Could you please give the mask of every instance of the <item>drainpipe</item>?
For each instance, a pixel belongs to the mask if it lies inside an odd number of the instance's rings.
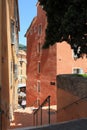
[[[2,48],[1,50],[2,38],[1,40],[2,36],[1,31],[2,33],[1,29],[2,25],[1,27],[2,21],[2,17],[1,19],[2,13],[2,0],[0,0],[0,109],[1,107],[1,66],[2,62],[1,64],[1,59],[2,55],[1,57],[1,52]]]
[[[2,33],[1,29],[2,31],[1,26],[2,28],[1,24],[2,26],[2,17],[1,19],[2,13],[2,0],[0,0],[0,126],[1,130],[2,130],[2,117],[1,104],[1,74],[2,76],[1,71],[2,73],[1,68],[1,63],[2,65],[1,60],[2,60],[1,57],[2,57],[1,54],[2,54],[1,49],[2,51],[1,47],[2,43],[2,38],[1,40],[2,36],[1,31]]]

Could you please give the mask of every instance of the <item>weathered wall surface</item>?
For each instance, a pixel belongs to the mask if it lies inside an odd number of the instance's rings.
[[[77,96],[81,97],[82,98],[87,96],[87,78],[83,78],[82,76],[72,75],[60,75],[58,76],[57,77],[57,87],[69,92],[74,95]]]
[[[35,105],[34,103],[35,101],[37,105],[38,104],[38,100],[41,104],[45,99],[46,98],[50,95],[51,97],[51,104],[56,104],[56,88],[55,84],[53,85],[51,85],[51,82],[56,82],[56,47],[51,47],[48,49],[42,49],[42,45],[44,44],[45,31],[47,22],[46,21],[46,17],[45,13],[39,5],[37,8],[37,17],[32,22],[30,27],[28,31],[26,37],[27,35],[27,86],[26,90],[27,96],[27,105]],[[38,34],[39,26],[40,24],[41,26],[41,34]],[[40,91],[38,91],[38,81],[40,84]],[[39,66],[40,68],[40,72],[38,72]],[[40,66],[37,65],[40,63]]]
[[[86,117],[87,117],[87,100],[86,95],[87,97],[87,92],[85,91],[87,91],[86,87],[87,83],[87,79],[85,79],[81,77],[74,76],[74,77],[70,75],[66,76],[68,75],[61,75],[57,76],[57,118],[58,122],[70,120],[83,118]]]

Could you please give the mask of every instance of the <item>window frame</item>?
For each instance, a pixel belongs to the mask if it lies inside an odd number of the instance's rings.
[[[41,85],[40,80],[37,80],[37,92],[40,93],[41,91]]]
[[[37,71],[40,75],[41,69],[41,65],[40,61],[38,61],[37,67]]]
[[[15,24],[13,20],[11,20],[11,44],[14,45],[15,43]]]
[[[74,74],[83,74],[84,72],[82,68],[78,67],[73,67],[72,72]],[[77,72],[74,72],[75,71]]]
[[[38,35],[41,35],[42,33],[42,24],[39,24],[38,27]]]

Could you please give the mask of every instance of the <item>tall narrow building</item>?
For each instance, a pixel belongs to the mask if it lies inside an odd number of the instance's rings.
[[[81,58],[77,60],[76,61],[76,57],[78,56],[74,55],[73,51],[70,47],[65,41],[61,43],[57,43],[50,47],[46,49],[42,49],[45,39],[45,33],[47,24],[47,20],[46,15],[44,11],[42,6],[39,5],[39,3],[37,3],[37,16],[35,17],[31,23],[31,24],[27,30],[26,34],[25,34],[27,41],[27,85],[26,89],[27,97],[27,106],[37,105],[37,106],[41,104],[47,96],[51,95],[51,105],[56,105],[57,100],[56,93],[57,93],[56,88],[56,75],[62,74],[83,73],[87,73],[87,59],[85,58]]]
[[[27,106],[33,106],[31,105],[38,106],[49,96],[51,96],[51,105],[55,105],[56,103],[56,89],[55,85],[56,77],[56,49],[57,48],[53,47],[52,53],[50,49],[42,49],[42,46],[45,40],[45,31],[47,24],[47,22],[46,15],[41,6],[40,7],[38,2],[37,4],[37,15],[33,20],[31,24],[26,33],[27,43],[27,79],[26,83],[27,87],[26,88],[27,102]]]
[[[19,20],[19,13],[18,4],[18,0],[0,0],[0,108],[1,124],[0,126],[2,130],[7,130],[9,128],[10,122],[13,118],[13,114],[14,110],[17,106],[18,101],[17,100],[16,95],[17,97],[17,84],[18,80],[17,73],[17,67],[18,61],[17,57],[18,51],[19,35],[18,33],[20,29]],[[2,117],[1,115],[2,113]]]

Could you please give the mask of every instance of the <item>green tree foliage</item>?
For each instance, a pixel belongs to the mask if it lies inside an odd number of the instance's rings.
[[[39,0],[40,4],[41,5],[42,5],[44,10],[46,11],[47,19],[48,23],[46,31],[45,44],[44,42],[43,48],[47,48],[51,45],[55,44],[56,42],[67,41],[70,45],[73,50],[74,48],[74,53],[78,55],[78,57],[80,57],[84,54],[87,54],[87,0]]]

